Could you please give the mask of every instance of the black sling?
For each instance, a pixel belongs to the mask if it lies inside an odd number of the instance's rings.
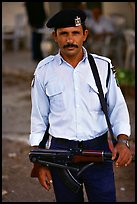
[[[111,139],[114,145],[116,142],[116,140],[113,133],[110,121],[108,115],[107,105],[104,94],[103,92],[101,83],[99,75],[96,64],[92,55],[90,54],[88,54],[88,58],[92,71],[96,84],[98,88],[99,94],[98,94],[102,108],[103,111],[105,115],[107,123],[109,130],[110,136],[111,136],[110,140]],[[109,75],[108,74],[107,81],[106,83],[108,84]],[[110,72],[110,66],[108,66],[108,72]],[[109,135],[108,136],[109,138]]]
[[[92,55],[90,54],[88,54],[88,58],[92,71],[93,75],[95,79],[96,84],[98,88],[99,94],[98,94],[102,108],[103,111],[105,115],[111,138],[110,138],[113,143],[117,142],[116,141],[116,140],[113,133],[110,121],[108,115],[107,106],[104,95],[102,88],[100,79],[96,64]],[[49,124],[46,130],[43,138],[39,145],[39,147],[40,147],[44,148],[49,136],[49,132],[48,134],[49,128]],[[108,75],[107,79],[106,84],[108,84],[109,74]],[[108,72],[110,72],[110,67],[108,67]],[[108,136],[109,138],[109,133]]]

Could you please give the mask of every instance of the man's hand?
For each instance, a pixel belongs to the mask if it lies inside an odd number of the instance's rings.
[[[47,167],[45,167],[38,163],[34,163],[33,169],[32,169],[31,173],[31,177],[35,178],[39,178],[38,179],[40,183],[45,189],[49,191],[51,187],[52,181],[52,179],[50,171]],[[37,149],[40,147],[38,146],[35,146],[31,147],[31,149]]]
[[[133,158],[132,153],[130,149],[131,148],[128,148],[126,144],[120,143],[118,142],[116,145],[112,154],[113,156],[112,155],[112,160],[115,160],[117,155],[118,155],[118,157],[115,163],[116,165],[116,167],[123,166],[128,166],[131,162]]]
[[[38,179],[40,183],[45,189],[49,191],[51,187],[52,181],[52,179],[50,171],[47,167],[42,166],[41,164],[35,163],[33,168],[31,172],[31,177],[34,178],[38,178]]]
[[[52,181],[52,179],[50,171],[47,167],[40,166],[42,167],[39,167],[38,176],[39,181],[42,186],[47,190],[49,191],[51,187]]]

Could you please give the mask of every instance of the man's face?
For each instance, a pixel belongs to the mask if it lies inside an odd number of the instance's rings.
[[[83,43],[86,39],[88,34],[88,30],[85,30],[83,34],[83,30],[82,26],[78,26],[76,27],[70,27],[62,28],[58,28],[56,32],[53,32],[53,36],[56,43],[57,42],[59,47],[62,54],[66,56],[74,56],[81,51],[81,50]]]

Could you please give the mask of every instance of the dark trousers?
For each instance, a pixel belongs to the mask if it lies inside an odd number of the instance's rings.
[[[41,49],[42,35],[41,33],[38,33],[34,31],[32,31],[32,42],[31,40],[32,46],[31,44],[32,48],[32,56],[33,60],[38,61],[38,62],[43,59],[43,54]]]
[[[89,167],[85,170],[83,172],[80,177],[80,181],[82,181],[86,191],[87,197],[89,202],[116,202],[115,182],[114,180],[113,163],[110,161],[106,162],[100,163],[95,163]],[[64,178],[60,176],[60,173],[61,169],[52,168],[51,170],[56,201],[57,202],[84,202],[83,185],[77,193],[71,191],[71,189],[67,187],[64,181]],[[99,150],[110,151],[107,142],[107,134],[104,135],[99,137],[91,140],[85,141],[82,144],[82,148],[86,150]],[[62,139],[57,139],[53,137],[51,143],[51,149],[64,149],[77,148],[80,143],[73,141]],[[76,173],[72,172],[74,178]]]

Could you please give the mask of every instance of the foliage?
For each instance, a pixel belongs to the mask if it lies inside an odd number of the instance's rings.
[[[135,86],[135,73],[132,71],[128,69],[121,68],[117,68],[116,71],[116,78],[119,84],[122,85]]]

